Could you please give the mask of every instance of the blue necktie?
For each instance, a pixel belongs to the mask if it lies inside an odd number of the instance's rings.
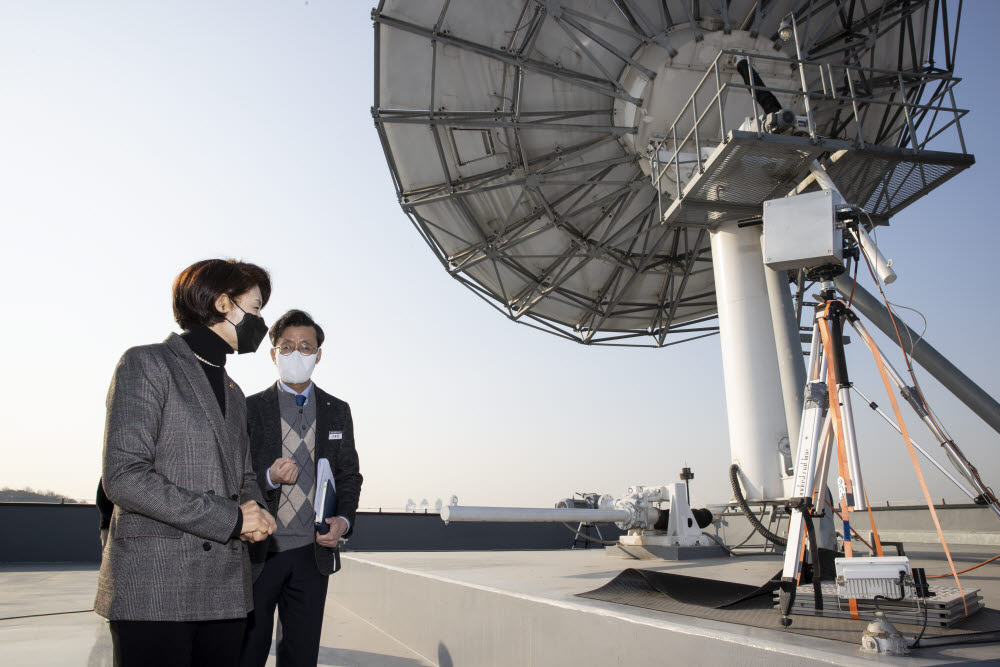
[[[296,395],[295,398],[296,405],[299,407],[303,406],[306,401],[306,397],[303,395]]]

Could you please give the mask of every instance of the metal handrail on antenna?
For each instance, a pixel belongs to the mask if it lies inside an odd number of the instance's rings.
[[[828,114],[835,109],[848,109],[848,118],[841,123],[840,133],[854,125],[853,141],[860,150],[869,145],[864,132],[866,115],[872,107],[897,108],[903,121],[880,138],[882,142],[899,143],[905,141],[915,153],[925,150],[930,142],[952,127],[957,133],[963,155],[967,153],[960,121],[969,111],[956,106],[953,88],[961,80],[946,73],[923,72],[919,73],[813,61],[807,59],[747,52],[739,49],[722,49],[711,63],[679,111],[675,120],[665,132],[654,134],[647,151],[651,181],[658,194],[658,211],[662,221],[668,201],[683,199],[692,180],[705,169],[705,150],[727,143],[731,133],[726,126],[726,99],[730,91],[739,90],[749,92],[747,114],[758,137],[764,137],[763,116],[758,107],[758,91],[791,97],[790,107],[801,99],[805,111],[810,139],[817,142],[816,113]],[[735,63],[745,58],[752,72],[754,61],[784,64],[798,69],[801,87],[797,89],[722,81],[723,58]],[[897,81],[896,91],[903,93],[901,100],[873,96],[869,91],[857,91],[855,79],[863,81]],[[924,104],[906,99],[906,91],[938,81],[938,88]],[[704,130],[707,119],[717,117],[720,126],[718,141],[707,139]],[[927,178],[921,165],[915,165],[903,178],[908,181],[918,170],[921,186],[926,186]],[[716,87],[703,109],[699,109],[699,96],[710,90],[713,81]],[[921,138],[918,129],[924,119],[929,120]],[[693,159],[686,159],[681,155],[693,150]],[[846,82],[838,91],[838,77]],[[690,164],[697,164],[697,172],[690,168]]]

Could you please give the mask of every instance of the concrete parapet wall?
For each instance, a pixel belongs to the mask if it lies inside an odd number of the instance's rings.
[[[2,503],[0,507],[0,525],[4,526],[5,539],[0,540],[0,562],[95,562],[100,560],[99,513],[95,505],[80,504]]]
[[[498,523],[453,523],[446,526],[436,514],[361,512],[356,518],[354,535],[348,544],[348,551],[542,550],[570,548],[575,535],[560,524]],[[97,562],[101,558],[98,533],[99,515],[95,505],[84,504],[0,503],[0,522],[9,538],[0,541],[0,562]],[[943,505],[936,509],[949,544],[1000,545],[1000,521],[988,508],[972,505]],[[876,523],[883,540],[909,542],[937,542],[937,536],[927,508],[907,507],[872,508]],[[730,546],[739,543],[753,531],[744,516],[728,513],[720,519],[719,534]],[[851,525],[867,540],[870,527],[867,511],[851,514]],[[622,533],[613,525],[600,526],[604,539],[616,539]],[[755,534],[746,544],[759,545],[763,541]],[[788,519],[782,519],[780,533],[784,534]],[[705,531],[715,533],[714,525]],[[838,532],[843,525],[837,520]]]

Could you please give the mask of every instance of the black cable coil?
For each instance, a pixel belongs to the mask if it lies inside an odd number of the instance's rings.
[[[755,530],[766,539],[780,546],[787,546],[787,540],[777,535],[771,531],[759,521],[748,505],[741,489],[738,476],[739,468],[738,464],[732,464],[730,468],[730,480],[734,496],[739,507]]]

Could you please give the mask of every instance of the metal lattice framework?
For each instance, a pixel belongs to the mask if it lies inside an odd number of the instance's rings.
[[[665,346],[715,333],[716,306],[707,228],[662,223],[657,192],[643,168],[644,156],[623,139],[639,134],[640,127],[619,124],[614,104],[643,104],[622,80],[629,68],[652,80],[658,73],[639,54],[653,50],[667,60],[696,48],[707,37],[766,39],[789,55],[777,36],[779,21],[794,11],[804,59],[870,70],[893,70],[898,76],[860,76],[857,97],[884,102],[865,111],[864,143],[895,148],[911,144],[913,130],[931,122],[926,113],[904,118],[896,101],[931,107],[952,89],[954,65],[961,6],[944,0],[584,0],[515,0],[484,2],[438,2],[382,1],[372,14],[375,30],[375,83],[373,115],[401,207],[447,271],[508,318],[584,344]],[[854,140],[853,114],[834,112],[817,118],[817,133],[835,139]]]

